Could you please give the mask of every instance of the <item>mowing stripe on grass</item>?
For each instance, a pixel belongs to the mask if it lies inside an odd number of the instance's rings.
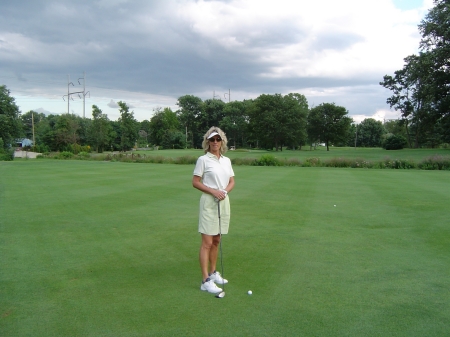
[[[262,336],[285,335],[324,336],[334,335],[357,336],[441,336],[450,334],[447,319],[450,314],[450,237],[448,220],[449,172],[439,172],[277,167],[235,167],[236,188],[230,195],[232,206],[230,233],[223,238],[225,276],[230,279],[226,298],[219,300],[199,290],[201,276],[198,264],[199,237],[197,227],[199,193],[191,185],[193,166],[65,161],[17,161],[1,164],[0,197],[0,329],[2,336],[120,336],[177,335]]]

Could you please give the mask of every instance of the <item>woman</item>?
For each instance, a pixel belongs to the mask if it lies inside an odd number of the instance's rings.
[[[227,139],[224,132],[219,127],[212,127],[205,133],[202,146],[206,154],[198,158],[194,171],[192,183],[194,187],[203,192],[200,199],[200,205],[198,229],[201,234],[201,242],[199,258],[202,275],[202,283],[200,289],[212,293],[218,293],[223,290],[214,283],[221,284],[225,284],[229,282],[222,277],[216,269],[216,264],[220,239],[218,211],[217,203],[219,202],[220,212],[220,220],[221,234],[227,234],[229,225],[230,215],[230,207],[228,195],[234,187],[234,173],[232,168],[230,159],[222,155],[227,151]]]

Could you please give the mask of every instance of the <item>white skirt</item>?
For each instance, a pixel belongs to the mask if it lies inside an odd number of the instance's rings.
[[[230,221],[230,205],[228,196],[223,200],[219,201],[220,209],[220,230],[219,227],[219,219],[218,204],[210,194],[203,193],[200,199],[199,218],[198,231],[203,234],[211,235],[213,236],[219,234],[220,232],[227,235]]]

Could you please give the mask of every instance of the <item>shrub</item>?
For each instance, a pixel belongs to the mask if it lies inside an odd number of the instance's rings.
[[[50,150],[48,146],[46,145],[41,145],[37,144],[39,145],[33,146],[32,150],[35,152],[42,153],[46,153],[50,152]]]
[[[324,166],[329,167],[341,167],[339,168],[346,167],[352,167],[352,162],[350,159],[344,158],[333,158],[324,163]]]
[[[313,158],[308,158],[304,161],[302,166],[305,167],[313,167],[320,166],[321,164],[320,159],[315,157],[311,157]]]
[[[272,155],[264,155],[260,157],[260,159],[255,162],[256,164],[256,166],[281,166],[281,164],[279,160],[275,157]]]
[[[196,164],[197,160],[197,158],[193,156],[183,156],[175,159],[175,164]]]
[[[78,157],[81,159],[87,159],[91,157],[89,153],[87,152],[81,151],[83,152],[80,152],[78,153]]]
[[[380,168],[400,169],[409,169],[416,168],[417,166],[414,162],[407,160],[401,159],[403,160],[395,159],[385,158],[383,162],[380,163]]]
[[[284,161],[284,163],[285,166],[302,166],[302,161],[301,163],[300,159],[296,158],[290,158]]]
[[[355,159],[351,166],[353,168],[372,168],[374,166],[372,162],[361,159]]]
[[[12,161],[14,158],[14,150],[13,148],[5,149],[4,147],[4,143],[2,138],[0,138],[0,161]]]
[[[427,158],[418,164],[418,168],[425,170],[450,170],[450,156],[432,156]]]
[[[170,159],[168,158],[163,157],[165,156],[152,156],[150,160],[151,163],[158,163],[162,164],[164,163],[168,163]]]
[[[382,147],[387,150],[397,150],[402,149],[407,145],[407,141],[406,140],[403,136],[399,135],[393,135],[393,134],[389,136],[383,141]]]
[[[14,160],[14,151],[5,150],[4,152],[0,153],[0,161],[10,161]]]
[[[74,154],[78,154],[81,152],[86,152],[90,153],[91,151],[90,145],[82,146],[78,144],[67,144],[63,149],[64,152],[70,152]]]
[[[253,166],[257,166],[257,159],[253,158],[234,158],[231,160],[233,165],[240,166],[246,166],[244,165]]]
[[[70,159],[75,155],[72,152],[64,151],[62,152],[61,152],[57,155],[54,157],[57,159]]]

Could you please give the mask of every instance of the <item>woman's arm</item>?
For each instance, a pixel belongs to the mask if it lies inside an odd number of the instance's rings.
[[[224,189],[228,192],[226,193],[230,193],[233,188],[234,188],[235,182],[234,177],[230,177],[229,183],[227,187]]]
[[[226,195],[223,191],[210,188],[203,184],[201,180],[201,177],[199,176],[194,175],[193,178],[192,183],[193,187],[205,193],[211,194],[211,195],[220,200],[223,200],[226,196]]]

